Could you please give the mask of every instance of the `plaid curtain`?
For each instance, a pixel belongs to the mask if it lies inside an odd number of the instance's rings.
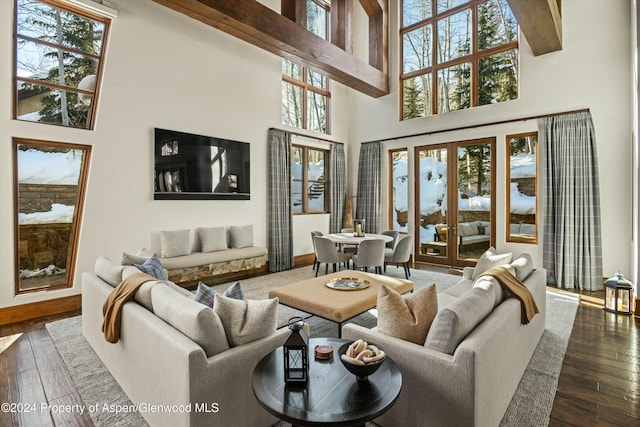
[[[275,129],[270,129],[268,137],[268,253],[269,271],[274,272],[286,270],[293,268],[293,240],[291,194],[291,134]]]
[[[372,233],[379,233],[381,209],[380,203],[381,181],[381,144],[378,142],[369,143],[361,144],[359,160],[357,185],[356,204],[356,214],[355,219],[365,219],[365,232]]]
[[[582,112],[545,118],[543,136],[544,197],[545,204],[544,217],[543,267],[549,272],[548,283],[564,288],[577,288],[587,290],[602,290],[602,252],[599,186],[595,133],[590,113]]]
[[[330,233],[339,233],[342,227],[343,223],[345,205],[346,185],[346,173],[344,149],[343,145],[334,143],[331,147],[330,158],[330,184],[331,192],[330,196],[331,204],[330,227]]]

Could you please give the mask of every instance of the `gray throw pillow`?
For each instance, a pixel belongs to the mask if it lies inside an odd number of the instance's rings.
[[[254,246],[253,235],[253,225],[248,225],[244,226],[230,226],[231,248],[239,248],[250,247]]]
[[[474,281],[473,288],[481,288],[486,290],[494,295],[494,299],[493,306],[494,308],[501,304],[505,297],[505,293],[500,284],[496,279],[490,276],[481,276]]]
[[[123,252],[121,260],[121,264],[124,265],[142,264],[143,263],[152,256],[155,254],[151,251],[145,248],[141,248],[135,255]]]
[[[94,270],[97,276],[112,286],[115,287],[123,280],[122,273],[124,266],[112,261],[109,257],[101,256],[96,259]]]
[[[161,243],[161,257],[172,257],[188,255],[191,251],[190,230],[184,230],[160,231]]]
[[[486,316],[490,314],[493,308],[494,296],[493,292],[482,288],[475,287],[471,289],[455,301],[442,308],[438,313],[433,321],[426,338],[425,347],[444,353],[453,354],[459,344]]]
[[[227,244],[226,231],[226,227],[211,227],[207,228],[198,228],[197,230],[201,245],[202,252],[212,252],[217,251],[224,250],[228,249]]]
[[[512,253],[498,254],[495,248],[491,247],[481,256],[477,263],[472,275],[472,279],[476,279],[483,273],[491,268],[500,266],[505,264],[509,264],[512,260]]]
[[[214,311],[208,307],[178,293],[164,284],[158,284],[151,289],[153,310],[157,316],[181,332],[202,347],[207,357],[223,352],[229,348],[224,329],[220,319]]]
[[[514,260],[510,264],[515,270],[515,275],[522,283],[526,280],[533,271],[534,270],[532,257],[528,253],[523,253]]]
[[[279,299],[277,298],[262,300],[239,300],[227,297],[217,294],[215,298],[215,302],[213,310],[219,317],[223,324],[229,346],[234,347],[266,337],[270,335],[276,330],[277,314]]]

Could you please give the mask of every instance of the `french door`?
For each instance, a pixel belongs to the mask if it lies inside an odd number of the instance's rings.
[[[475,140],[415,147],[415,178],[416,260],[420,261],[453,266],[473,265],[486,249],[493,245],[495,240],[495,137]]]

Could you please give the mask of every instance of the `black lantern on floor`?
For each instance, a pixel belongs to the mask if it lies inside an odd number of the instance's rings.
[[[309,364],[308,345],[309,337],[303,328],[304,324],[304,320],[299,317],[289,318],[289,327],[291,331],[283,346],[284,372],[284,379],[287,384],[305,384],[308,379],[308,370]]]
[[[614,277],[608,279],[605,283],[605,306],[603,310],[619,314],[632,314],[633,292],[633,286],[631,282],[625,279],[621,273],[617,272]]]

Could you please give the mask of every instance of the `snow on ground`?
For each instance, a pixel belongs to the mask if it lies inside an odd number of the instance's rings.
[[[447,204],[446,195],[446,162],[439,162],[435,157],[425,157],[420,160],[421,181],[420,186],[420,210],[422,215],[427,215],[440,211],[445,212]],[[407,158],[396,160],[393,167],[393,178],[395,190],[394,213],[394,225],[397,224],[397,212],[407,211],[409,198],[407,181],[409,180]],[[536,176],[536,154],[520,153],[510,158],[511,170],[510,174],[511,178],[528,178]],[[511,183],[511,212],[518,214],[535,214],[535,197],[525,195],[519,192],[517,183]],[[487,195],[462,199],[459,192],[458,210],[489,211],[491,204],[491,197]],[[421,241],[432,241],[435,228],[430,226],[421,229]],[[407,227],[400,227],[396,225],[396,229],[406,231]]]
[[[536,158],[535,154],[525,153],[523,152],[510,157],[510,176],[512,179],[519,178],[534,178],[536,175]]]
[[[31,149],[24,151],[18,151],[18,182],[26,184],[67,185],[78,185],[82,156],[82,150],[71,150],[67,152],[46,152],[35,149]],[[48,212],[18,213],[18,221],[20,225],[33,224],[62,223],[71,223],[73,219],[74,207],[61,204],[54,203]]]
[[[34,149],[23,151],[18,151],[18,182],[28,184],[48,184],[77,185],[79,180],[82,155],[81,150],[71,150],[68,152],[46,152]]]
[[[73,219],[74,211],[75,206],[71,206],[55,203],[52,206],[50,211],[46,212],[37,212],[28,214],[22,213],[18,213],[18,221],[19,225],[36,224],[59,223],[71,223]]]

